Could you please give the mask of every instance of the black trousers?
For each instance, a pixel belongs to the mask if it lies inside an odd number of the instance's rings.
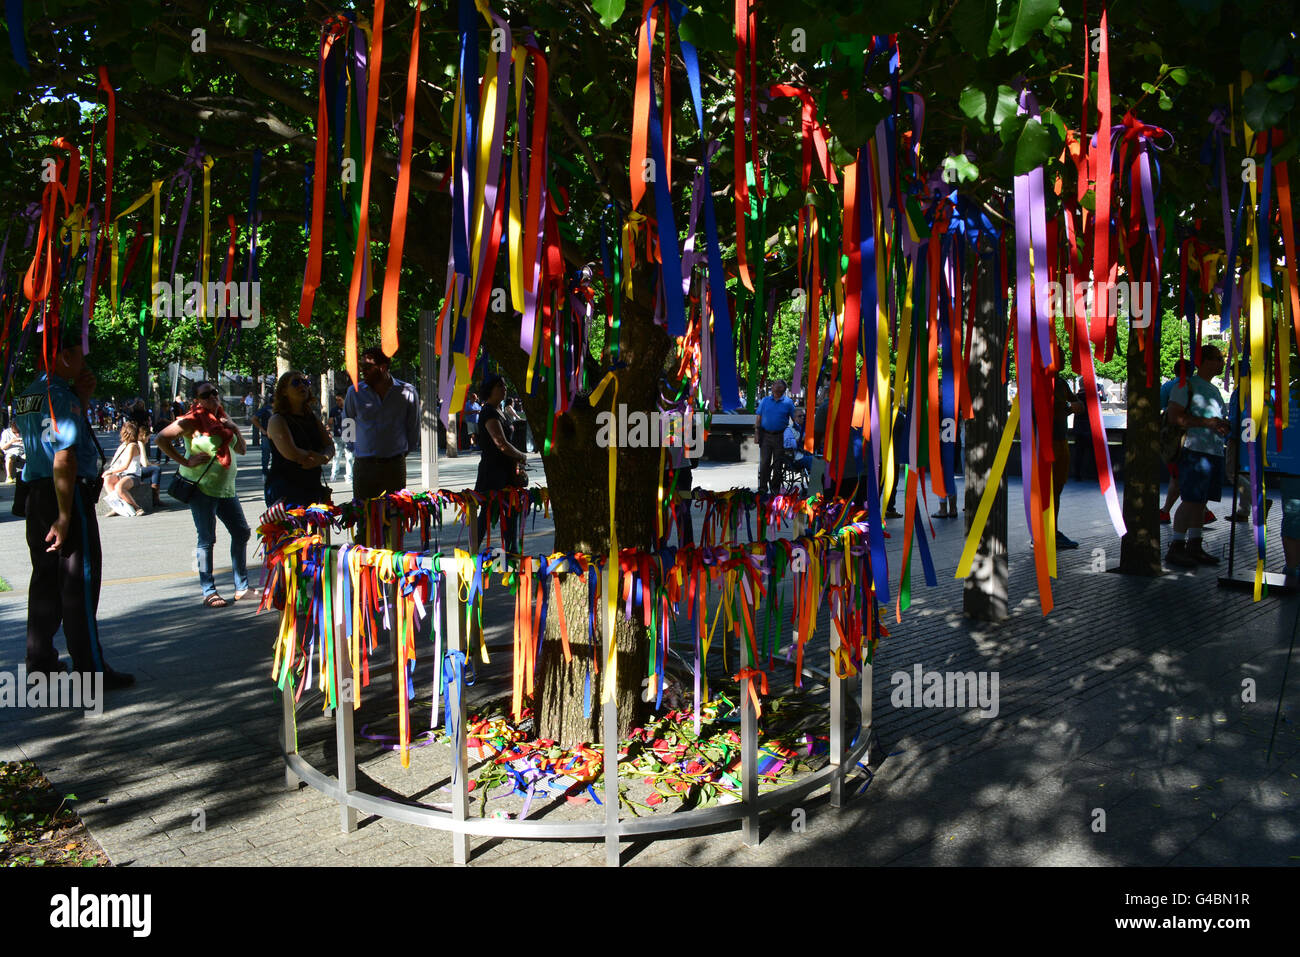
[[[59,658],[53,639],[61,624],[74,669],[83,672],[103,671],[105,667],[96,618],[101,586],[102,558],[99,530],[90,491],[80,480],[76,483],[67,538],[59,552],[49,552],[45,538],[58,517],[58,504],[53,479],[31,482],[27,502],[26,535],[32,564],[28,608],[26,664],[29,671],[58,669]]]
[[[406,463],[404,454],[388,458],[356,457],[353,466],[353,498],[365,501],[387,493],[400,491],[406,488]]]

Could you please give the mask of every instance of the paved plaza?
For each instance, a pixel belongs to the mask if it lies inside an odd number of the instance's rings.
[[[914,558],[912,605],[897,624],[890,606],[874,672],[876,748],[871,785],[836,811],[822,791],[804,801],[807,828],[799,834],[781,810],[763,818],[763,843],[747,849],[736,824],[658,841],[624,843],[623,862],[632,865],[902,864],[907,865],[1293,865],[1300,860],[1300,661],[1293,661],[1270,761],[1266,760],[1299,598],[1274,596],[1255,603],[1249,591],[1218,589],[1214,569],[1169,574],[1155,581],[1096,571],[1118,563],[1119,547],[1095,484],[1071,482],[1064,493],[1061,525],[1081,546],[1060,554],[1055,611],[1041,616],[1018,481],[1010,488],[1010,620],[998,626],[969,623],[960,613],[962,583],[953,577],[963,540],[963,522],[934,520],[937,587],[927,588]],[[0,709],[0,760],[32,759],[61,792],[75,792],[86,825],[117,865],[426,865],[452,862],[450,835],[392,821],[367,818],[353,835],[340,833],[338,805],[309,788],[286,790],[279,741],[281,707],[268,673],[277,618],[245,602],[225,609],[203,609],[192,561],[195,532],[187,509],[174,506],[143,518],[101,518],[105,565],[99,621],[109,664],[137,675],[136,687],[110,695],[103,715]],[[1001,681],[998,716],[980,719],[973,709],[893,707],[890,676],[920,664],[927,671],[996,671]],[[14,670],[23,660],[28,564],[22,521],[10,515],[11,485],[0,492],[0,574],[15,590],[0,594],[0,669]],[[603,844],[474,839],[472,864],[603,864]],[[707,464],[696,470],[696,486],[718,490],[753,484],[755,466]],[[251,448],[237,486],[251,526],[262,509],[261,477]],[[509,643],[509,592],[492,589],[486,616],[489,641]],[[472,487],[477,455],[440,460],[439,486]],[[1205,534],[1207,550],[1227,556],[1227,502]],[[550,550],[550,526],[539,519],[524,543],[531,554]],[[219,527],[216,560],[222,593],[231,591],[225,532]],[[1270,570],[1280,571],[1280,507],[1269,526]],[[887,546],[896,590],[902,535],[899,521]],[[1238,561],[1251,568],[1246,537],[1238,535]],[[1242,702],[1245,680],[1253,680],[1256,701]],[[411,458],[407,475],[419,477],[418,457]],[[509,674],[504,653],[494,667]]]

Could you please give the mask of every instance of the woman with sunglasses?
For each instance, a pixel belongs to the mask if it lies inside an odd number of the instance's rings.
[[[328,429],[311,407],[311,382],[302,372],[288,371],[277,380],[267,432],[271,443],[271,465],[267,475],[265,498],[268,508],[278,505],[291,508],[331,502],[331,490],[322,482],[322,468],[335,454],[334,441]]]
[[[204,605],[213,609],[231,604],[218,593],[213,573],[213,549],[216,538],[216,519],[220,518],[231,537],[231,557],[234,576],[234,600],[238,601],[257,590],[249,588],[246,554],[250,531],[235,489],[237,467],[234,456],[245,454],[246,446],[243,436],[221,404],[219,392],[212,382],[202,381],[194,387],[194,399],[189,409],[157,434],[157,444],[169,458],[178,463],[180,474],[196,483],[197,487],[189,504],[197,535],[197,561]],[[184,454],[178,451],[174,443],[177,438],[184,438]]]

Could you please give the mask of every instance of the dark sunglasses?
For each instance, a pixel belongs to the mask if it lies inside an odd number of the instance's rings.
[[[303,378],[296,378],[291,380],[290,385],[294,387],[299,387],[310,388],[311,384],[310,380]]]

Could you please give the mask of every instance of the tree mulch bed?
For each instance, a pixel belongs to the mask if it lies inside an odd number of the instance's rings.
[[[30,761],[0,763],[0,867],[43,866],[95,867],[112,865],[107,855],[91,835],[71,805],[77,801],[76,794],[60,795],[40,770]]]

